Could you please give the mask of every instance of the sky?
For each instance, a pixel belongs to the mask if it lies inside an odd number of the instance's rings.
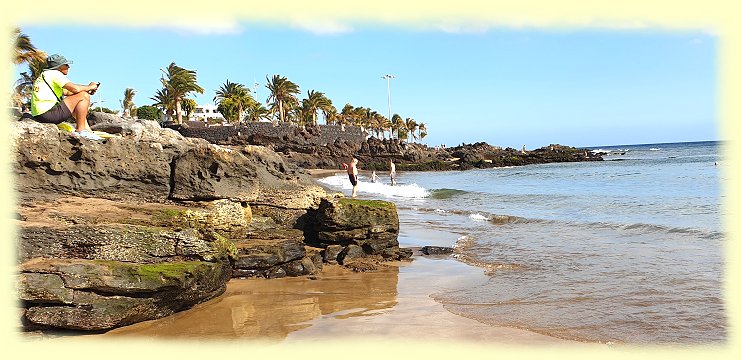
[[[532,149],[553,144],[587,147],[606,145],[719,140],[717,105],[717,38],[708,32],[683,30],[582,28],[566,30],[530,27],[493,27],[478,29],[332,25],[304,27],[241,21],[216,30],[181,27],[19,25],[36,47],[50,54],[59,53],[73,61],[68,77],[77,84],[99,81],[102,87],[92,100],[118,111],[126,87],[136,89],[135,105],[149,105],[160,84],[161,69],[172,63],[197,72],[198,82],[206,92],[190,96],[200,104],[212,103],[216,90],[228,80],[256,90],[256,99],[264,103],[269,94],[265,87],[266,76],[283,75],[300,87],[302,99],[309,90],[322,91],[340,111],[346,103],[370,108],[388,117],[387,73],[396,77],[390,80],[391,112],[427,125],[429,135],[421,141],[431,146],[442,144],[449,146],[480,141],[499,146]],[[69,39],[86,39],[80,43]]]

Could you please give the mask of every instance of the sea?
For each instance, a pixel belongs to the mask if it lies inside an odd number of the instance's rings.
[[[563,339],[612,344],[717,344],[727,342],[728,324],[723,291],[725,252],[722,142],[691,142],[590,147],[590,151],[604,153],[602,162],[558,163],[461,171],[429,172],[398,172],[398,186],[390,186],[387,174],[379,173],[381,180],[373,184],[368,177],[360,175],[358,197],[389,200],[397,205],[400,222],[400,243],[401,247],[449,246],[454,248],[453,258],[480,270],[488,280],[483,283],[438,292],[431,296],[450,312],[491,325],[524,329]],[[340,174],[319,179],[324,186],[349,195],[351,188],[346,176]]]

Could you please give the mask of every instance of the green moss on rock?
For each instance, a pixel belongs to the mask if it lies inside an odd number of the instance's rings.
[[[383,209],[395,208],[394,203],[381,200],[366,200],[347,198],[343,198],[338,201],[341,206],[364,206],[372,208]]]

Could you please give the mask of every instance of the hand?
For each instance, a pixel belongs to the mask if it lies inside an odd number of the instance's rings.
[[[87,91],[91,95],[93,95],[97,90],[99,86],[99,83],[95,82],[91,82],[88,86],[93,88]]]

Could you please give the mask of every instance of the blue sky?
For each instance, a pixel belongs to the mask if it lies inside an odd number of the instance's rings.
[[[492,28],[470,31],[372,26],[314,31],[294,27],[244,22],[215,32],[162,27],[20,26],[37,47],[49,53],[60,53],[74,61],[68,77],[77,84],[100,80],[103,106],[119,110],[125,87],[136,89],[135,105],[146,105],[159,87],[160,70],[172,62],[197,72],[199,84],[206,89],[205,94],[192,96],[200,103],[213,103],[214,92],[228,79],[251,87],[258,81],[257,99],[263,103],[269,94],[264,86],[266,75],[281,74],[300,86],[302,99],[308,90],[323,91],[339,110],[347,103],[371,108],[387,116],[387,82],[380,76],[391,73],[391,112],[427,124],[429,134],[423,141],[429,145],[484,141],[493,145],[535,148],[553,143],[576,146],[715,140],[721,140],[717,124],[717,38],[705,32],[691,31],[519,28]],[[65,39],[86,39],[77,43]]]

